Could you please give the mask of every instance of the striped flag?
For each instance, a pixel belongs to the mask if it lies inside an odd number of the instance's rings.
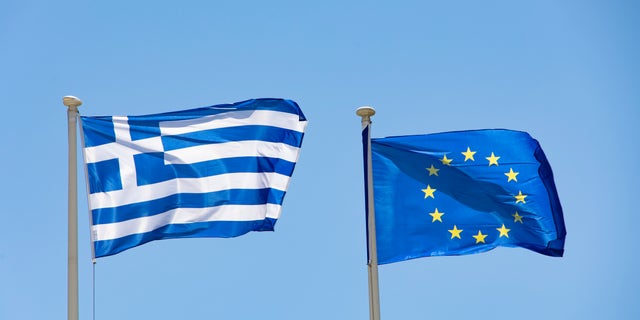
[[[275,223],[279,217],[284,196],[298,158],[307,121],[297,104],[293,101],[280,99],[256,99],[242,102],[167,113],[141,116],[115,116],[81,117],[83,136],[83,149],[87,175],[92,228],[92,238],[95,257],[109,256],[153,240],[195,237],[236,237],[251,231],[273,231]]]

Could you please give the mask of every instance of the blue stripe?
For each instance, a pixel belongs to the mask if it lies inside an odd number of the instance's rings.
[[[307,121],[299,106],[294,101],[282,99],[254,99],[231,104],[224,104],[188,110],[139,116],[128,116],[128,122],[130,129],[130,134],[133,141],[160,136],[160,132],[159,123],[165,121],[187,120],[224,113],[232,113],[238,111],[267,110],[283,112],[298,115],[300,121]],[[97,146],[115,141],[115,136],[111,117],[95,117],[81,116],[85,147],[90,147]]]
[[[148,153],[144,154],[135,155],[134,158],[136,168],[137,182],[139,186],[157,183],[178,178],[199,178],[228,173],[236,173],[261,172],[266,173],[273,172],[288,176],[292,175],[294,169],[295,163],[277,158],[257,157],[246,157],[228,158],[205,161],[193,164],[176,164],[164,165],[164,153]]]
[[[168,225],[147,233],[137,234],[132,235],[112,240],[94,241],[95,258],[113,255],[123,251],[154,240],[158,240],[176,238],[188,238],[205,237],[228,238],[240,236],[252,231],[273,231],[277,219],[267,218],[263,220],[234,222],[236,221],[219,221],[184,224]]]
[[[259,140],[269,142],[273,142],[284,143],[296,147],[301,145],[303,133],[282,128],[256,125],[246,125],[248,126],[230,127],[222,128],[198,131],[185,134],[169,136],[162,136],[162,143],[165,151],[169,151],[179,149],[202,145],[221,143],[236,141]]]
[[[206,208],[227,205],[257,205],[269,203],[281,205],[286,191],[269,188],[263,189],[231,189],[214,192],[204,193],[179,193],[158,199],[110,208],[102,208],[92,210],[92,215],[93,225],[112,223],[126,221],[132,219],[151,216],[163,213],[178,208]]]
[[[111,116],[100,116],[92,117],[80,116],[81,120],[82,132],[84,136],[83,142],[85,148],[115,142],[115,131],[113,122]]]

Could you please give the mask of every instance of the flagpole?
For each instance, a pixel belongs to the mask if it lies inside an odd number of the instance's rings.
[[[81,100],[73,96],[65,96],[63,99],[63,104],[68,107],[67,111],[68,121],[68,186],[68,289],[68,302],[67,306],[68,314],[68,320],[78,320],[79,307],[78,300],[78,246],[77,217],[77,137],[76,132],[78,111],[78,107],[82,104]]]
[[[380,320],[380,307],[379,296],[378,273],[378,265],[376,241],[375,213],[374,206],[373,184],[371,156],[371,136],[370,131],[371,125],[371,121],[370,117],[375,114],[375,109],[364,105],[356,110],[356,114],[362,118],[362,128],[367,130],[365,148],[365,160],[367,180],[366,188],[367,200],[367,238],[368,256],[369,258],[368,265],[369,303],[370,309],[370,320]]]

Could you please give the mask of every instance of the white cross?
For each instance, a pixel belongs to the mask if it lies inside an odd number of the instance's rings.
[[[164,152],[164,150],[160,136],[140,140],[132,141],[127,116],[114,116],[112,119],[114,127],[116,141],[98,146],[86,148],[85,153],[86,163],[91,163],[113,159],[118,159],[119,164],[121,181],[123,190],[134,189],[137,187],[137,179],[134,159],[134,155],[143,153],[158,152]]]

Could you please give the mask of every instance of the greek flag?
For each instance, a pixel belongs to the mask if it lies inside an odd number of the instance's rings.
[[[112,255],[153,240],[196,237],[236,237],[252,231],[273,231],[275,223],[279,217],[284,196],[298,158],[307,120],[298,106],[294,101],[279,99],[256,99],[233,104],[219,105],[189,110],[142,116],[82,116],[83,147],[87,176],[94,256],[101,257]]]

